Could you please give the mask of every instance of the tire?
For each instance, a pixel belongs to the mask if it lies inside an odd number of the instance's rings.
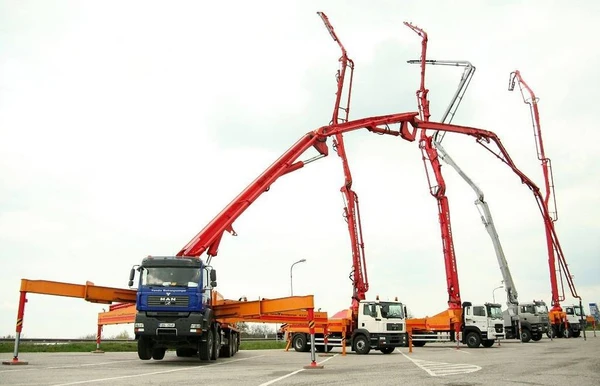
[[[523,343],[527,343],[532,339],[532,335],[529,329],[523,329],[521,332],[521,340]]]
[[[357,354],[361,355],[365,355],[369,353],[371,348],[370,347],[370,343],[365,335],[359,335],[354,338],[353,347],[354,345],[354,350]]]
[[[164,358],[166,351],[166,349],[164,348],[156,348],[152,350],[152,358],[155,360],[161,360]]]
[[[228,337],[228,341],[227,345],[221,347],[220,356],[223,357],[229,357],[233,356],[234,352],[234,349],[233,334],[229,333],[227,337]]]
[[[300,334],[295,334],[293,337],[293,346],[296,352],[305,352],[309,351],[309,346],[308,346],[306,337],[304,334],[298,333]]]
[[[412,344],[415,347],[424,347],[426,343],[426,341],[413,341]]]
[[[532,335],[532,339],[533,341],[537,341],[541,340],[543,336],[542,333],[537,333]]]
[[[571,328],[562,328],[562,337],[565,338],[571,338],[573,334],[573,333]]]
[[[199,359],[204,361],[208,360],[213,356],[212,352],[214,348],[213,335],[213,331],[214,330],[210,329],[206,331],[206,341],[199,341],[198,355]]]
[[[218,330],[219,329],[215,329],[213,337],[213,347],[214,345],[210,358],[210,360],[215,360],[219,357],[221,345],[221,335]]]
[[[581,330],[576,330],[578,331],[573,331],[572,333],[572,337],[575,338],[576,338],[580,337],[581,333]]]
[[[152,357],[152,346],[150,340],[144,337],[140,337],[138,340],[137,346],[138,354],[139,359],[144,360],[150,360]]]
[[[394,350],[395,352],[395,347],[383,347],[385,348],[381,348],[380,351],[384,354],[391,354]]]
[[[475,332],[471,332],[467,334],[466,339],[467,346],[470,348],[478,348],[481,343],[481,339],[479,333]]]

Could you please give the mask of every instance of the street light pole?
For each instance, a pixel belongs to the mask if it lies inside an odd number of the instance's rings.
[[[494,287],[493,294],[493,301],[495,304],[495,290],[502,288],[504,288],[504,286],[502,285],[500,286],[499,286],[495,288]]]
[[[302,259],[293,263],[290,268],[290,288],[291,296],[293,296],[293,277],[292,272],[294,265],[298,264],[299,263],[306,262],[306,259]]]

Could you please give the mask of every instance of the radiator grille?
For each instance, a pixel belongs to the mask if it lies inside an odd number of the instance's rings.
[[[187,307],[189,303],[189,296],[148,296],[148,306],[167,306]]]

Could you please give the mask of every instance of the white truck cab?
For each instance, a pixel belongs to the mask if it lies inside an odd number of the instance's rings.
[[[462,340],[469,348],[477,348],[480,344],[484,347],[490,347],[494,344],[496,340],[505,338],[502,308],[500,304],[489,303],[481,304],[472,304],[469,302],[463,302],[463,322],[464,326],[462,332]]]

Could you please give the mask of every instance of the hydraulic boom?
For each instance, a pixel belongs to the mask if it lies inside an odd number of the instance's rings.
[[[448,298],[448,305],[450,309],[457,310],[462,309],[456,260],[451,227],[449,203],[445,194],[446,188],[445,182],[442,174],[438,154],[433,144],[433,137],[427,134],[425,129],[421,129],[420,135],[419,146],[421,150],[427,178],[429,185],[430,194],[437,200],[440,225],[447,282]],[[420,87],[416,94],[417,96],[420,116],[423,121],[428,122],[430,117],[429,102],[427,98],[428,91],[425,87],[425,70],[427,61],[426,57],[427,43],[428,39],[427,34],[424,30],[407,22],[403,23],[417,33],[422,39],[422,47],[420,60],[421,66],[421,72]],[[436,181],[436,185],[433,184],[429,173],[429,167],[431,167]]]
[[[573,297],[578,298],[581,307],[582,299],[577,293],[566,262],[556,235],[554,222],[558,220],[551,162],[546,156],[542,137],[538,106],[538,99],[532,90],[523,79],[519,71],[515,70],[510,74],[508,91],[513,91],[517,81],[524,101],[530,107],[534,136],[536,144],[537,156],[541,162],[546,192],[541,203],[545,208],[548,214],[546,230],[546,235],[551,286],[552,306],[550,317],[556,335],[562,334],[567,337],[569,329],[566,320],[566,314],[562,309],[560,302],[565,300],[564,281],[565,279]],[[560,293],[558,288],[557,271],[561,281],[561,288]],[[526,97],[524,90],[529,94],[529,98]],[[557,257],[559,263],[557,270],[556,265]]]
[[[366,266],[364,245],[359,207],[358,196],[352,189],[353,180],[346,154],[342,132],[333,137],[333,147],[342,161],[344,176],[345,180],[341,190],[345,204],[344,209],[344,216],[348,227],[352,250],[352,269],[350,276],[353,286],[352,303],[351,307],[353,315],[357,315],[360,300],[364,300],[369,287]],[[337,86],[335,103],[332,118],[330,124],[335,125],[348,122],[354,66],[354,62],[348,58],[346,50],[336,34],[326,15],[322,11],[318,13],[334,41],[339,45],[341,52],[340,67],[336,75]],[[349,69],[349,81],[344,106],[342,102],[346,73]],[[343,118],[338,114],[343,112]]]

